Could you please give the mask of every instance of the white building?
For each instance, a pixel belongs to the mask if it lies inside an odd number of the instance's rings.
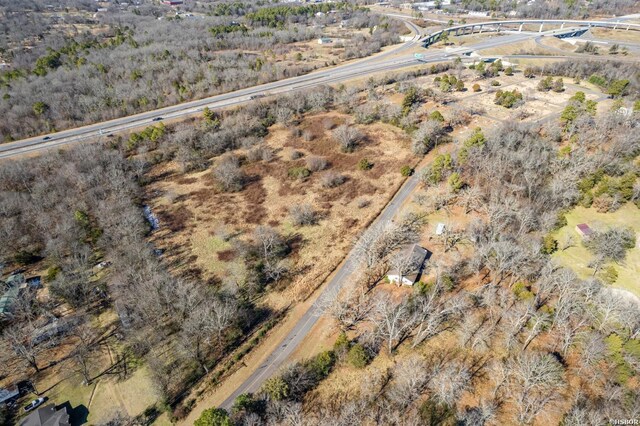
[[[403,7],[408,8],[424,11],[435,9],[439,7],[451,5],[451,0],[442,0],[441,2],[431,1],[422,2],[408,3],[404,4]]]
[[[318,40],[318,44],[324,45],[322,44],[328,44],[332,42],[332,40],[330,38],[326,37],[320,37]]]

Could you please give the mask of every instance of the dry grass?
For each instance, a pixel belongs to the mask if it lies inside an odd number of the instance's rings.
[[[511,120],[513,116],[521,110],[525,110],[532,113],[522,121],[533,121],[538,120],[547,115],[561,112],[569,98],[579,91],[585,91],[587,99],[597,99],[597,95],[591,91],[591,87],[587,84],[580,86],[572,84],[572,79],[564,78],[565,91],[561,93],[549,92],[541,92],[536,89],[539,82],[539,78],[528,79],[519,73],[512,76],[502,76],[492,79],[477,81],[483,92],[474,93],[470,91],[453,93],[452,97],[457,100],[458,105],[483,109],[487,112],[483,116],[499,121]],[[497,89],[504,90],[511,90],[516,89],[524,95],[525,104],[519,109],[507,109],[494,103],[495,93]],[[494,80],[498,80],[502,85],[494,88],[489,84]],[[474,83],[469,77],[465,86],[470,87]],[[482,125],[473,123],[469,127],[473,128]],[[443,112],[445,118],[447,113]]]
[[[623,42],[629,42],[636,43],[640,42],[640,31],[636,31],[616,30],[601,28],[591,28],[590,31],[594,37]]]
[[[184,176],[177,174],[173,168],[154,171],[157,175],[170,175],[150,185],[149,194],[156,194],[151,203],[161,219],[162,229],[156,237],[156,243],[167,250],[167,256],[185,268],[189,266],[201,270],[203,279],[223,278],[231,264],[240,261],[232,252],[232,243],[221,239],[215,231],[223,226],[230,227],[239,238],[247,238],[258,224],[269,224],[278,228],[286,236],[295,236],[303,242],[293,255],[295,275],[283,291],[289,300],[305,298],[320,285],[326,276],[343,257],[357,234],[376,215],[403,180],[399,172],[401,166],[414,162],[408,147],[408,138],[400,129],[384,124],[373,124],[360,129],[366,137],[354,153],[341,153],[323,123],[328,117],[338,124],[347,121],[350,117],[336,113],[325,113],[308,116],[299,127],[314,134],[310,142],[291,136],[290,129],[274,125],[265,142],[276,154],[274,161],[245,164],[244,168],[251,181],[241,192],[229,194],[219,193],[211,183],[209,170]],[[304,180],[293,180],[287,174],[291,167],[304,166],[306,157],[312,155],[326,157],[329,169],[348,177],[343,185],[331,189],[322,188],[320,178],[323,172],[314,173]],[[288,216],[290,205],[310,203],[322,218],[317,226],[293,227]],[[365,156],[376,165],[369,171],[364,172],[357,169],[357,162]],[[365,208],[358,208],[356,198],[367,197],[372,202]],[[293,149],[304,154],[301,158],[293,160],[285,154]]]
[[[75,412],[79,408],[85,407],[88,412],[87,421],[91,424],[101,423],[110,419],[118,412],[134,417],[143,413],[145,409],[157,402],[157,396],[154,392],[148,367],[144,366],[133,370],[125,380],[121,380],[115,375],[98,375],[112,365],[112,353],[108,344],[103,344],[94,352],[90,362],[90,372],[92,376],[99,376],[87,386],[82,383],[82,376],[77,371],[69,358],[39,373],[35,382],[39,392],[51,402],[62,404],[68,401]]]
[[[539,45],[533,40],[528,40],[503,46],[499,46],[492,48],[479,51],[478,53],[482,55],[496,55],[500,56],[507,55],[523,54],[532,55],[556,55],[560,54],[552,49],[548,49],[543,46]],[[546,38],[544,43],[547,43]]]

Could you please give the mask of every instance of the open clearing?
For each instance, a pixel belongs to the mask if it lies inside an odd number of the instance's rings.
[[[308,116],[298,128],[308,137],[293,135],[291,130],[279,125],[272,128],[264,143],[274,152],[272,161],[261,161],[245,164],[244,168],[249,182],[243,191],[235,193],[222,193],[218,191],[210,170],[173,178],[171,169],[156,170],[157,173],[168,173],[170,177],[157,181],[150,186],[149,193],[158,195],[152,198],[152,205],[166,225],[156,238],[156,245],[167,250],[167,255],[180,264],[201,274],[204,279],[223,280],[231,269],[239,267],[241,263],[232,243],[233,238],[244,239],[261,223],[277,228],[286,238],[296,242],[289,258],[293,262],[294,278],[275,291],[283,297],[273,296],[274,301],[279,300],[273,308],[280,308],[294,300],[306,298],[319,285],[343,257],[355,237],[373,218],[404,180],[400,173],[400,168],[415,161],[410,152],[408,138],[401,130],[389,125],[379,123],[359,128],[364,135],[363,141],[354,153],[342,153],[332,138],[330,128],[347,121],[350,117],[336,113],[325,113]],[[316,226],[294,227],[289,218],[289,209],[296,204],[311,204],[322,218]],[[328,163],[327,170],[315,172],[303,179],[292,178],[287,174],[291,169],[304,166],[310,156],[324,157]],[[334,188],[322,188],[321,176],[328,171],[339,173],[346,177],[346,183]],[[360,171],[357,164],[363,158],[367,158],[374,164],[372,170]],[[223,228],[234,237],[229,241],[224,241],[220,235]]]
[[[79,372],[72,364],[71,360],[67,359],[41,372],[37,381],[37,390],[50,401],[59,405],[67,402],[70,404],[72,424],[94,424],[111,419],[118,413],[134,417],[140,415],[149,407],[157,403],[157,396],[153,390],[153,386],[147,366],[130,369],[126,379],[122,379],[118,374],[108,372],[98,375],[108,370],[112,363],[110,351],[108,344],[104,342],[91,358],[91,376],[99,375],[89,385],[85,385]],[[31,394],[27,399],[34,399]]]
[[[614,213],[599,213],[593,208],[577,207],[566,215],[567,225],[559,230],[556,234],[556,239],[563,241],[571,234],[576,242],[575,246],[557,252],[553,255],[561,265],[571,268],[582,278],[593,276],[593,270],[587,266],[594,256],[581,244],[581,240],[575,230],[575,226],[580,223],[587,223],[592,229],[601,231],[613,227],[631,227],[636,234],[636,238],[640,242],[640,214],[637,207],[631,203],[628,203]],[[637,243],[635,248],[628,250],[625,261],[620,264],[612,264],[618,272],[619,276],[613,287],[624,289],[629,291],[640,297],[640,285],[637,280],[640,275],[640,249]]]
[[[495,47],[478,51],[479,54],[486,56],[496,55],[500,56],[511,55],[539,55],[543,56],[548,55],[559,55],[560,53],[552,48],[562,48],[567,46],[571,49],[567,51],[572,51],[576,49],[569,44],[553,37],[545,37],[542,42],[544,45],[539,44],[534,40],[527,40],[520,42],[502,46]],[[545,45],[551,46],[548,49]]]

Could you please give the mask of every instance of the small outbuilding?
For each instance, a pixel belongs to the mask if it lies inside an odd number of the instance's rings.
[[[438,235],[442,235],[445,231],[446,227],[444,223],[438,223],[436,227],[435,234]]]
[[[582,224],[577,224],[575,228],[576,232],[583,238],[587,238],[593,234],[593,230],[586,224],[584,223],[580,223]]]
[[[418,281],[423,271],[425,263],[430,256],[430,252],[417,244],[413,244],[399,259],[401,261],[396,264],[394,269],[387,275],[388,280],[393,283],[412,286]]]
[[[330,38],[326,37],[320,37],[318,40],[318,44],[322,45],[324,44],[328,44],[332,42],[332,40]]]

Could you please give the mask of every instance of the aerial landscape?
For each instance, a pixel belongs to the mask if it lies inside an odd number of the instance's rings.
[[[412,2],[359,0],[0,0],[0,425],[43,426],[444,425],[448,426],[549,425],[640,425],[640,0],[441,0]]]

